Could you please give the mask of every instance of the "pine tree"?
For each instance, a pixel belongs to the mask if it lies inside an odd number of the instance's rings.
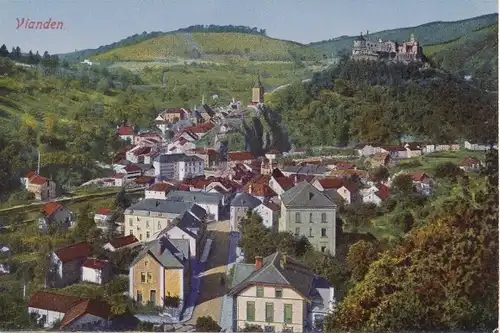
[[[0,57],[8,57],[9,55],[8,49],[7,48],[5,44],[3,44],[0,48]]]

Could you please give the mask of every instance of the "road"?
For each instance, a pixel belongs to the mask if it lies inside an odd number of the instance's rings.
[[[205,316],[209,316],[218,321],[220,317],[222,302],[222,298],[225,293],[225,285],[221,284],[221,277],[225,277],[226,271],[226,266],[228,261],[229,239],[229,220],[225,220],[212,223],[208,225],[208,231],[212,233],[214,237],[214,241],[205,272],[202,273],[201,280],[200,294],[191,319],[188,324],[195,324],[198,317]]]

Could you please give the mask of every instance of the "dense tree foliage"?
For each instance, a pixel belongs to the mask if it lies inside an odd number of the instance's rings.
[[[197,318],[195,327],[197,332],[218,332],[222,329],[221,328],[218,324],[212,317],[207,316],[203,316]]]
[[[390,63],[369,61],[356,61],[346,60],[324,72],[315,74],[308,84],[296,84],[276,92],[269,103],[279,111],[290,134],[298,144],[303,146],[312,145],[346,145],[353,142],[365,142],[385,144],[398,143],[406,134],[418,139],[439,142],[449,142],[463,140],[486,142],[496,139],[498,128],[497,98],[495,94],[489,93],[460,78],[415,64]]]

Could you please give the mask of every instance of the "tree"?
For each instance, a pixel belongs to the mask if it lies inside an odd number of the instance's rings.
[[[378,182],[387,181],[390,175],[388,170],[387,168],[383,166],[378,166],[380,167],[375,168],[371,173],[376,181]]]
[[[131,200],[123,188],[120,192],[118,192],[115,198],[115,206],[123,210],[124,210],[127,208],[131,205]]]
[[[451,162],[445,162],[438,164],[435,168],[434,173],[437,178],[448,179],[453,182],[455,182],[459,176],[463,174],[463,170],[462,170],[455,164]]]
[[[202,317],[198,317],[196,323],[195,327],[197,332],[220,332],[221,328],[218,324],[212,317],[208,316],[200,316]]]
[[[3,44],[0,48],[0,57],[7,57],[9,56],[9,52],[5,44]]]
[[[97,86],[97,90],[105,94],[106,94],[109,92],[110,88],[109,80],[107,78],[103,78],[101,79],[100,79],[98,84]]]
[[[263,328],[259,325],[251,324],[250,325],[246,323],[245,322],[245,327],[240,331],[243,332],[264,332]]]
[[[413,193],[414,193],[413,181],[412,180],[411,176],[406,174],[400,174],[402,175],[395,176],[392,182],[391,187],[391,191],[395,196],[399,196],[406,197]]]
[[[349,249],[347,257],[347,264],[350,271],[352,280],[358,282],[362,280],[368,270],[369,265],[376,260],[378,254],[376,247],[372,243],[362,240],[352,245]]]

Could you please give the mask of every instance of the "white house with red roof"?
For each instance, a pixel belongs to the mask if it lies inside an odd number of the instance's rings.
[[[132,143],[134,142],[134,138],[136,134],[136,132],[132,125],[123,124],[119,126],[117,126],[117,135],[123,140]]]
[[[133,248],[140,245],[139,240],[133,235],[128,235],[126,236],[118,237],[111,240],[103,246],[104,249],[113,252],[119,251],[128,248]]]
[[[187,140],[183,137],[179,138],[168,145],[168,152],[171,153],[184,153],[190,151],[191,151],[196,148],[196,145],[191,141]]]
[[[39,219],[39,228],[41,232],[47,232],[50,225],[56,224],[57,225],[64,230],[65,230],[72,226],[74,221],[72,211],[57,202],[50,202],[43,205],[41,211],[42,215]]]
[[[85,242],[81,242],[60,248],[51,253],[50,258],[52,264],[48,271],[47,282],[55,287],[60,288],[70,285],[77,282],[81,279],[81,272],[83,261],[92,254],[92,244]]]
[[[98,209],[97,209],[94,216],[94,220],[96,223],[105,222],[109,222],[113,214],[113,213],[112,209],[108,208],[100,208]]]
[[[110,261],[96,258],[88,258],[83,261],[82,266],[81,280],[85,282],[89,282],[99,284],[104,284],[108,282],[111,277],[111,266]]]
[[[152,164],[154,157],[159,154],[159,149],[155,146],[144,146],[138,145],[126,152],[126,159],[133,163]]]
[[[118,169],[117,173],[121,173],[125,175],[125,177],[127,180],[132,179],[134,179],[141,176],[142,174],[142,169],[136,165],[132,164],[130,164],[119,170]]]
[[[28,312],[31,314],[37,314],[39,322],[43,327],[49,328],[60,321],[60,330],[77,331],[104,330],[109,327],[111,313],[109,304],[103,301],[64,295],[45,291],[36,291],[30,298],[28,302]]]
[[[367,189],[364,189],[360,190],[360,194],[362,198],[363,203],[372,203],[378,206],[380,206],[384,200],[386,200],[389,196],[389,188],[383,184],[376,184],[378,185],[374,185]]]
[[[45,177],[40,176],[40,175],[33,171],[29,171],[25,176],[21,178],[21,183],[26,187],[27,191],[34,194],[36,200],[40,200],[44,201],[56,198],[56,184],[51,180]]]

